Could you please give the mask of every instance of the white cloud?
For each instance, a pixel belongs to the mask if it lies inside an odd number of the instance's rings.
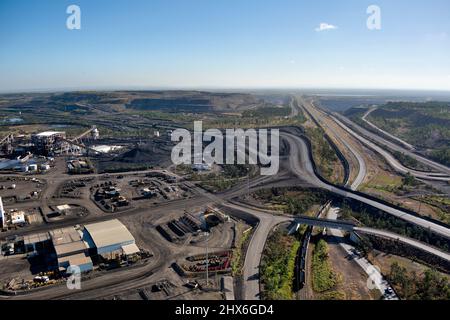
[[[320,32],[324,31],[337,29],[338,27],[331,24],[325,23],[321,23],[315,30],[316,32]]]

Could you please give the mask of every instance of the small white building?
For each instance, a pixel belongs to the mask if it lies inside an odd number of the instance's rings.
[[[61,213],[62,214],[64,214],[71,210],[71,209],[70,205],[66,204],[64,205],[60,205],[56,207],[57,211]]]
[[[11,213],[11,223],[14,225],[25,224],[26,222],[25,217],[25,213],[22,211],[19,211]]]

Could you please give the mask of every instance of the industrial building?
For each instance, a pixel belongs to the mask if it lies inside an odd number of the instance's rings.
[[[0,171],[9,172],[35,173],[39,172],[44,173],[50,170],[50,166],[45,157],[44,159],[38,157],[34,157],[29,154],[21,159],[0,159]]]
[[[140,250],[135,243],[135,239],[124,225],[118,219],[114,220],[82,226],[70,227],[57,229],[44,233],[29,235],[15,241],[16,247],[23,247],[24,252],[28,254],[29,257],[42,256],[52,270],[57,269],[61,272],[70,272],[69,267],[74,266],[80,268],[81,273],[94,270],[94,264],[106,262],[119,259],[123,262],[127,263],[130,259],[134,259]]]
[[[90,248],[96,248],[96,254],[108,259],[112,259],[118,255],[124,255],[129,256],[140,252],[139,248],[136,246],[134,238],[125,226],[119,220],[115,219],[109,221],[87,225],[85,227],[83,235],[83,240],[87,243]]]
[[[14,211],[16,212],[12,212],[10,216],[11,216],[11,224],[14,225],[22,225],[26,224],[25,213],[24,211]]]
[[[90,161],[88,161],[90,160],[85,158],[82,158],[78,159],[74,159],[67,162],[67,168],[69,173],[72,174],[86,174],[93,173],[94,171],[94,167]]]
[[[45,154],[49,154],[55,151],[56,148],[61,147],[57,145],[66,139],[66,132],[48,131],[46,132],[39,133],[32,136],[32,142],[39,153]]]
[[[25,252],[30,256],[38,255],[40,251],[41,252],[45,250],[50,247],[51,247],[51,243],[49,233],[41,233],[37,234],[34,234],[26,236],[24,236],[23,240]]]
[[[73,227],[54,230],[49,232],[56,254],[58,265],[60,271],[66,271],[71,266],[78,266],[82,272],[85,272],[93,270],[93,263],[88,253],[88,248],[84,241],[82,241],[82,231],[78,230]]]

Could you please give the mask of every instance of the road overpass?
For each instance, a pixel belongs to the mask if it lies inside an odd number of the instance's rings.
[[[372,235],[390,240],[394,240],[441,258],[446,261],[450,262],[450,254],[435,248],[429,245],[413,239],[403,236],[387,231],[362,227],[357,227],[354,223],[330,219],[325,219],[306,216],[300,216],[294,218],[293,224],[302,225],[306,225],[350,232],[356,232],[356,233]]]
[[[298,216],[294,218],[293,224],[298,225],[307,225],[315,227],[319,227],[333,229],[337,229],[350,232],[354,231],[356,225],[350,222],[333,220],[329,219],[324,219],[313,217],[305,216],[301,215],[303,216]]]
[[[447,226],[428,220],[416,215],[414,215],[407,211],[381,201],[367,195],[344,188],[336,186],[321,179],[316,175],[315,168],[311,158],[310,151],[306,142],[300,137],[287,133],[282,133],[282,137],[289,143],[291,154],[289,158],[291,170],[300,178],[318,187],[345,198],[352,199],[370,206],[413,224],[429,230],[434,233],[444,237],[450,240],[450,230]]]

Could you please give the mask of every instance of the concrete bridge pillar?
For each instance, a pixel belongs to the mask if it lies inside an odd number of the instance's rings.
[[[361,240],[359,236],[356,232],[352,231],[350,234],[350,239],[353,243],[357,243],[356,244],[360,242]]]

